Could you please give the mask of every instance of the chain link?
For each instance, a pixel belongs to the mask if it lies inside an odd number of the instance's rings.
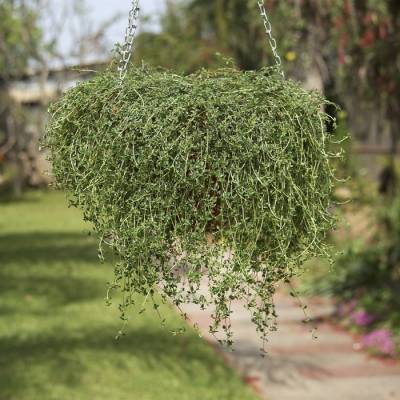
[[[132,7],[129,13],[129,23],[125,33],[125,41],[121,51],[121,56],[119,62],[118,70],[120,77],[121,85],[125,78],[130,60],[132,56],[133,45],[137,28],[137,23],[139,16],[139,0],[132,0]],[[257,0],[260,11],[260,15],[262,16],[265,29],[267,36],[276,64],[284,78],[284,71],[283,71],[281,58],[277,50],[277,43],[272,32],[272,26],[264,4],[264,0]]]
[[[277,50],[277,44],[276,40],[273,35],[271,22],[270,21],[266,9],[264,5],[264,1],[260,0],[258,0],[258,5],[260,9],[260,15],[262,16],[265,29],[270,46],[272,50],[273,55],[275,59],[276,64],[280,71],[283,77],[285,76],[283,71],[281,58]]]
[[[124,80],[127,73],[129,62],[132,56],[133,45],[137,29],[137,20],[138,22],[140,8],[139,7],[139,0],[132,0],[132,7],[129,13],[129,21],[128,26],[125,33],[125,41],[123,46],[121,50],[121,54],[119,62],[118,70],[120,77],[120,83],[122,84]]]

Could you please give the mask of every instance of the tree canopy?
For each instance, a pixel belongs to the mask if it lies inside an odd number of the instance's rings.
[[[28,6],[22,2],[7,0],[0,3],[0,80],[6,80],[17,77],[26,70],[30,59],[38,57],[38,50],[42,35],[38,23],[38,15],[32,7]]]
[[[278,45],[278,51],[284,62],[284,67],[288,74],[299,79],[306,79],[311,70],[317,71],[327,95],[348,109],[353,119],[363,115],[367,120],[378,115],[381,122],[378,132],[389,131],[393,139],[399,130],[397,112],[400,107],[400,98],[396,94],[400,92],[400,3],[396,0],[267,0],[264,4],[268,10]],[[160,32],[141,34],[136,61],[144,60],[152,64],[192,72],[198,68],[219,66],[221,61],[214,55],[218,52],[232,58],[241,69],[256,69],[274,63],[264,31],[256,0],[183,0],[176,2],[168,2],[166,12],[162,19]],[[372,122],[361,123],[357,120],[352,127],[356,131],[367,132]]]

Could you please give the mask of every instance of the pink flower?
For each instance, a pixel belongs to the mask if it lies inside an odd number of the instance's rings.
[[[351,315],[351,319],[356,325],[364,327],[370,325],[373,321],[374,323],[375,318],[373,315],[369,314],[364,310],[360,310],[358,311],[354,311]]]
[[[365,347],[372,347],[378,349],[382,353],[388,355],[395,355],[395,345],[392,336],[391,332],[385,329],[379,329],[372,332],[364,336],[362,342]]]

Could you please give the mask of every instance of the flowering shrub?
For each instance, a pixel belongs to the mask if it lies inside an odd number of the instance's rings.
[[[359,311],[355,311],[350,315],[352,322],[361,327],[365,327],[369,325],[375,321],[375,317],[364,310],[357,310]]]
[[[367,334],[363,337],[362,344],[366,347],[376,350],[385,355],[394,356],[395,352],[395,344],[392,335],[390,331],[386,329],[378,329]]]

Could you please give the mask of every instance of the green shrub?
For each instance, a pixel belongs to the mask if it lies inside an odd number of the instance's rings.
[[[322,241],[334,222],[329,209],[333,178],[325,128],[328,116],[321,110],[326,101],[315,92],[308,92],[295,82],[283,79],[275,69],[264,69],[258,72],[241,72],[228,68],[211,72],[203,70],[193,75],[181,76],[169,72],[142,68],[131,70],[122,87],[114,71],[105,72],[67,92],[52,108],[45,144],[50,150],[54,174],[59,186],[71,193],[71,203],[83,210],[85,218],[93,223],[102,243],[109,244],[120,257],[113,286],[126,293],[120,309],[125,320],[127,307],[133,303],[132,292],[139,292],[151,299],[156,288],[177,306],[189,302],[215,306],[211,331],[225,330],[230,344],[230,303],[237,298],[245,302],[261,337],[275,327],[275,312],[272,299],[277,283],[295,275],[305,259],[327,253]],[[199,291],[203,276],[208,278],[208,294]]]
[[[338,257],[334,271],[335,273],[327,277],[319,285],[322,291],[330,293],[340,298],[349,299],[366,294],[371,297],[376,296],[375,306],[378,307],[378,303],[387,303],[390,297],[398,302],[397,292],[400,286],[400,201],[396,199],[392,202],[387,202],[382,205],[374,204],[374,210],[375,216],[372,220],[375,234],[366,243],[358,240],[354,240],[347,243],[343,253]]]

